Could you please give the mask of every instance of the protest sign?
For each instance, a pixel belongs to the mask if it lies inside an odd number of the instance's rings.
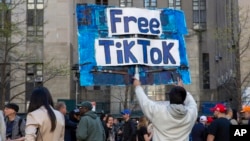
[[[178,76],[183,79],[184,84],[188,84],[191,83],[189,71],[189,66],[186,51],[184,36],[187,32],[185,17],[183,11],[164,8],[165,9],[156,9],[130,8],[108,7],[103,5],[83,4],[78,4],[76,7],[77,17],[78,43],[79,59],[80,81],[80,86],[105,85],[129,85],[135,73],[135,66],[138,66],[139,73],[139,77],[142,83],[151,85],[170,84],[175,83],[175,77]]]

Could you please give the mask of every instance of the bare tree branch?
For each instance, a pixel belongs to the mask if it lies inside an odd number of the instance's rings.
[[[27,91],[22,91],[18,93],[11,97],[9,101],[11,101],[15,99],[17,97],[25,93]]]

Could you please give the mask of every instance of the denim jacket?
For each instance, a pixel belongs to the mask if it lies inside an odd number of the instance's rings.
[[[26,124],[24,119],[21,119],[22,118],[18,116],[16,116],[14,120],[12,131],[11,139],[17,139],[21,137],[25,136],[25,124]],[[6,117],[5,121],[6,125],[7,128],[7,126],[8,118]],[[19,125],[19,121],[20,119],[23,121],[20,123],[20,128]],[[6,136],[8,136],[7,134]]]

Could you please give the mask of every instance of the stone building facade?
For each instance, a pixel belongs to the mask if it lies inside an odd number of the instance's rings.
[[[34,68],[34,64],[43,64],[43,69],[46,68],[45,62],[52,60],[52,65],[57,66],[64,65],[64,69],[68,70],[69,75],[61,75],[54,77],[42,85],[49,88],[55,101],[62,99],[77,99],[78,102],[82,100],[88,100],[97,102],[97,109],[107,111],[113,113],[117,113],[126,106],[129,108],[136,108],[136,100],[132,94],[129,95],[128,104],[124,106],[124,100],[125,92],[133,93],[132,88],[107,86],[80,87],[77,80],[77,72],[71,69],[73,65],[78,64],[78,52],[75,7],[77,3],[87,3],[111,5],[124,7],[151,8],[164,8],[166,7],[183,10],[186,16],[186,21],[189,32],[185,37],[192,84],[185,86],[193,95],[199,106],[205,101],[228,101],[232,96],[224,90],[227,81],[234,77],[235,69],[234,63],[235,56],[231,49],[233,45],[235,26],[232,21],[237,18],[233,13],[237,13],[238,1],[236,0],[146,0],[52,0],[48,1],[42,0],[28,0],[23,7],[26,15],[33,10],[33,16],[42,16],[44,24],[40,27],[41,33],[44,37],[40,43],[26,42],[24,49],[31,52],[36,56],[32,59],[26,60],[26,64],[32,64],[33,68],[39,71],[39,66]],[[155,100],[165,100],[165,92],[169,90],[169,86],[144,86],[150,97]],[[28,89],[25,95],[16,101],[19,103],[25,103],[26,107],[28,103],[27,95],[36,84],[33,80],[32,82],[23,84],[21,88],[13,89],[13,91],[21,91]],[[23,28],[28,32],[33,29],[26,23]],[[24,80],[28,78],[27,72],[23,72]],[[31,38],[32,34],[29,37],[27,33],[27,38]],[[30,23],[36,26],[37,23]],[[44,79],[47,74],[43,74]],[[23,111],[26,110],[24,105]],[[38,14],[42,11],[42,15]]]

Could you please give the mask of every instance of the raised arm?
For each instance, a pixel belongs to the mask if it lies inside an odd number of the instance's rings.
[[[153,112],[155,108],[154,109],[155,105],[155,102],[154,102],[148,98],[143,89],[141,86],[141,84],[139,80],[135,79],[134,80],[134,84],[136,96],[140,106],[143,112],[148,118],[150,120],[152,120],[153,116]]]
[[[197,117],[198,114],[197,105],[192,95],[188,92],[187,93],[186,98],[184,102],[184,104],[187,108],[189,111],[190,113],[191,111],[193,116],[194,115]],[[183,81],[178,77],[177,79],[178,81],[177,85],[183,87],[184,87]]]

